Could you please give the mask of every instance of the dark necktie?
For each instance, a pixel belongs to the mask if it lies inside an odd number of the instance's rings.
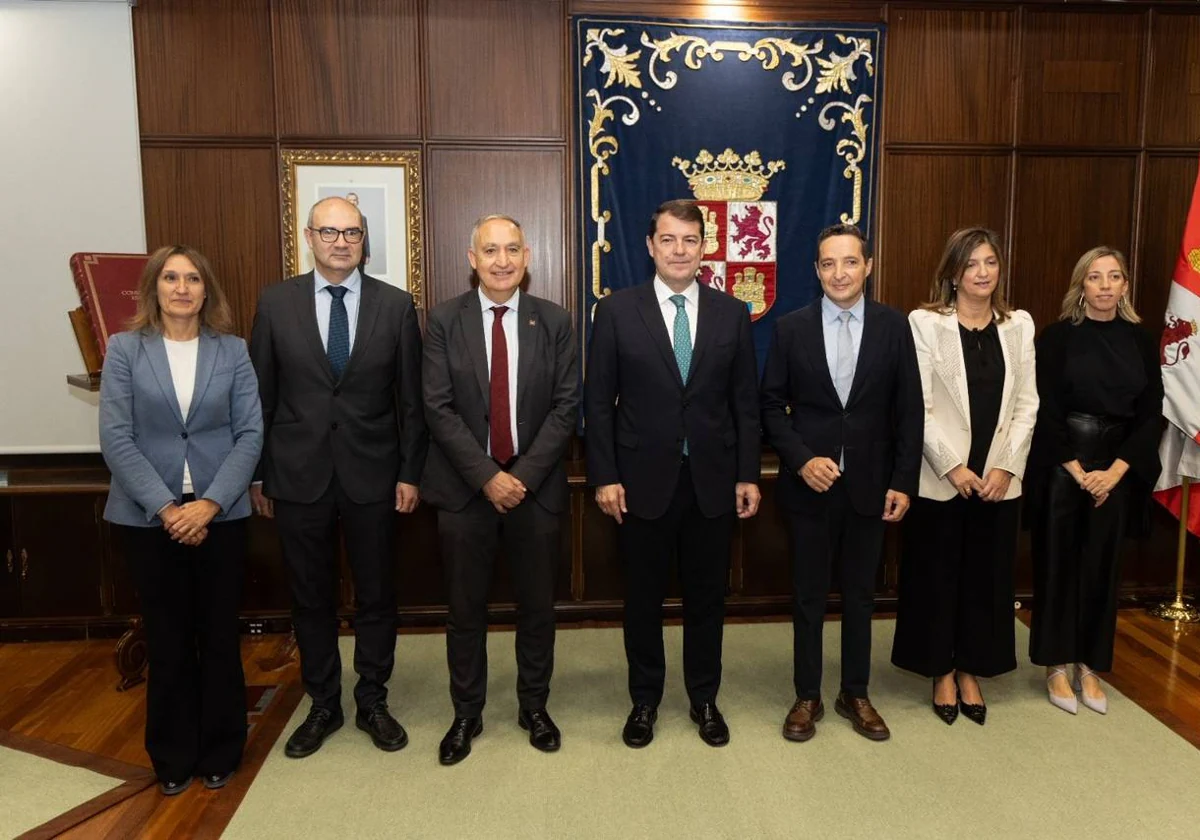
[[[513,456],[514,447],[510,425],[511,411],[509,395],[509,381],[507,343],[502,323],[504,314],[509,310],[507,306],[495,306],[490,308],[494,315],[492,330],[492,349],[490,371],[490,445],[492,458],[500,464],[506,464]]]
[[[330,285],[325,287],[332,297],[328,330],[327,354],[335,379],[340,379],[348,362],[350,352],[349,345],[349,334],[347,310],[343,299],[349,289],[339,286]]]

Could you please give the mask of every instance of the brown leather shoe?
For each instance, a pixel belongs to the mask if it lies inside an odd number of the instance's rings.
[[[876,741],[887,740],[890,736],[890,732],[884,720],[874,708],[868,698],[859,698],[851,697],[842,692],[837,697],[835,704],[835,711],[841,716],[850,720],[856,732],[866,738]]]
[[[784,738],[791,741],[802,742],[809,740],[815,735],[815,723],[823,718],[825,710],[822,701],[818,699],[797,699],[785,719],[782,732]]]

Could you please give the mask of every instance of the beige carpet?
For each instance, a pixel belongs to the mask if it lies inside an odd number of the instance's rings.
[[[813,741],[798,745],[782,740],[779,727],[791,703],[791,627],[787,623],[727,626],[724,682],[719,701],[733,732],[730,746],[718,750],[703,745],[689,720],[680,672],[681,628],[667,628],[669,675],[654,742],[639,752],[623,746],[619,733],[629,706],[620,629],[560,630],[550,709],[565,734],[563,750],[550,756],[534,751],[517,725],[512,633],[490,635],[491,673],[484,731],[466,762],[448,769],[437,765],[436,747],[451,718],[442,635],[401,636],[390,704],[412,738],[403,752],[383,754],[353,724],[353,708],[346,707],[347,726],[308,760],[286,759],[281,736],[226,832],[226,838],[323,837],[500,838],[755,838],[836,837],[919,838],[1123,838],[1200,836],[1200,753],[1113,689],[1107,718],[1083,709],[1076,718],[1055,709],[1045,699],[1040,670],[1026,663],[1016,673],[983,683],[991,714],[984,728],[962,718],[949,728],[929,711],[929,683],[888,665],[893,623],[876,621],[872,696],[894,732],[889,743],[868,743],[833,712],[840,624],[826,624],[827,715]],[[351,703],[351,639],[344,638],[341,649],[346,668],[344,703]],[[305,699],[286,730],[299,723],[309,707]],[[1018,623],[1018,650],[1025,651],[1028,632]]]
[[[36,756],[22,751],[0,747],[0,838],[16,837],[122,784],[123,780]]]

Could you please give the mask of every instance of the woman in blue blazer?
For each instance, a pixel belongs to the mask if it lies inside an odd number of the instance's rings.
[[[148,643],[149,672],[145,744],[164,794],[173,795],[186,789],[197,774],[208,788],[224,787],[240,762],[246,737],[245,692],[237,623],[246,548],[246,520],[251,511],[247,491],[262,448],[263,430],[257,382],[244,340],[231,334],[231,311],[206,258],[189,247],[165,246],[151,255],[138,285],[138,310],[127,331],[111,336],[104,364],[100,396],[100,443],[112,480],[104,517],[122,532],[128,561],[139,592]]]

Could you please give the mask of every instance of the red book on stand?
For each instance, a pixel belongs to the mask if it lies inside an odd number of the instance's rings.
[[[126,323],[136,312],[138,282],[149,255],[138,254],[76,253],[70,257],[71,270],[81,301],[87,313],[101,358],[105,353],[109,336],[124,329]]]

